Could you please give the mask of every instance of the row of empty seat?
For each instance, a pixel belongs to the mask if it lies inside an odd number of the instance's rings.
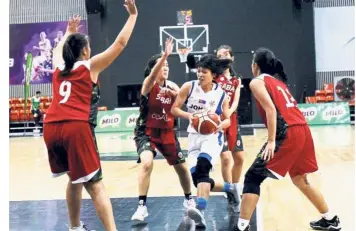
[[[306,97],[305,101],[308,103],[312,104],[319,103],[333,102],[334,100],[334,84],[330,83],[326,84],[324,84],[324,89],[315,91],[315,96]],[[349,101],[350,106],[351,105],[355,105],[355,99],[353,99]]]

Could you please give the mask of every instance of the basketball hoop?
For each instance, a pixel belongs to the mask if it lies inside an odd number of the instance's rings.
[[[187,48],[185,47],[183,48],[179,48],[177,49],[177,53],[178,53],[180,58],[180,62],[183,63],[187,61],[187,57],[189,53],[190,53],[192,49],[188,47]]]

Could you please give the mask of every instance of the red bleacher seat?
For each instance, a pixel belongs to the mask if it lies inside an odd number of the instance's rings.
[[[334,100],[334,96],[332,95],[327,95],[326,98],[326,102],[333,102]]]
[[[103,107],[98,107],[98,111],[107,111],[107,107],[105,106],[101,106]]]
[[[20,100],[17,98],[12,98],[11,100],[12,104],[20,104]]]
[[[326,91],[324,90],[316,90],[315,92],[315,96],[326,96]]]
[[[316,102],[316,97],[314,96],[310,96],[312,97],[306,97],[306,103],[313,104],[317,103]]]
[[[10,112],[10,121],[13,122],[17,122],[19,119],[19,112],[15,110],[14,110]]]
[[[25,110],[20,110],[19,113],[19,121],[27,121],[28,119],[28,114],[25,114]]]
[[[326,97],[324,96],[316,96],[316,102],[318,103],[322,102],[326,102]]]
[[[41,96],[41,101],[40,102],[45,104],[50,101],[50,97],[48,96],[43,96],[42,98]]]
[[[48,109],[51,103],[50,102],[46,102],[44,105],[44,109]]]
[[[15,109],[16,110],[24,110],[24,104],[16,104]]]

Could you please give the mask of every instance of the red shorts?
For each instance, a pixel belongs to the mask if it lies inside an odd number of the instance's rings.
[[[233,152],[242,151],[244,150],[243,147],[242,139],[238,128],[237,115],[236,113],[233,113],[230,118],[230,125],[225,131],[225,137],[227,144],[228,145],[225,144],[223,148],[223,152],[229,150]]]
[[[156,156],[157,154],[156,149],[164,156],[167,161],[169,165],[175,165],[186,162],[181,149],[180,144],[176,136],[174,129],[167,129],[145,128],[145,132],[136,131],[135,138],[138,155],[147,150],[152,152]],[[140,158],[137,162],[140,163]]]
[[[78,183],[82,183],[90,181],[94,181],[102,179],[102,174],[100,160],[95,138],[94,129],[88,122],[82,121],[62,121],[64,122],[45,123],[44,128],[43,136],[47,147],[50,167],[54,177],[56,177],[68,173],[73,184]]]
[[[315,150],[312,136],[308,125],[297,125],[295,126],[288,127],[285,138],[278,147],[277,142],[276,143],[277,149],[274,155],[274,158],[267,163],[266,168],[272,172],[278,179],[280,176],[284,177],[288,172],[291,177],[317,171],[318,167],[316,159]]]

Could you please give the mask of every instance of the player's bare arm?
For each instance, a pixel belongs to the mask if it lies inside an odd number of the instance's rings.
[[[143,85],[141,90],[141,94],[145,96],[150,92],[155,83],[156,79],[160,73],[162,69],[162,68],[165,64],[165,62],[170,54],[172,53],[173,49],[173,40],[174,39],[170,38],[166,40],[165,45],[165,51],[162,55],[162,56],[155,65],[152,70],[149,76],[144,80]]]
[[[229,105],[229,101],[228,97],[225,97],[225,98],[222,105],[222,110],[223,118],[224,118],[219,125],[217,129],[217,131],[220,131],[229,127],[231,122],[230,119],[231,114],[230,113]]]
[[[193,115],[190,113],[183,111],[181,108],[186,100],[187,100],[188,95],[191,88],[192,87],[190,82],[186,82],[188,83],[184,83],[182,87],[179,91],[176,99],[173,105],[172,104],[171,113],[176,117],[181,117],[189,120],[191,119]]]
[[[268,160],[272,158],[273,158],[275,145],[276,129],[277,114],[276,109],[263,81],[259,79],[253,79],[250,83],[250,88],[257,100],[261,105],[265,111],[266,113],[267,124],[268,130],[268,143],[265,149],[262,154],[262,158]]]
[[[55,68],[60,64],[64,63],[63,57],[62,54],[63,50],[63,46],[69,36],[74,33],[77,33],[81,27],[80,25],[81,19],[82,18],[78,15],[76,15],[74,16],[69,18],[68,24],[67,25],[66,32],[62,39],[58,44],[53,50],[53,67]]]
[[[239,87],[235,89],[234,98],[233,102],[229,110],[229,117],[236,111],[239,103],[240,93],[241,85],[241,79],[238,79],[239,83]]]
[[[132,33],[136,22],[137,16],[137,9],[134,0],[126,0],[124,5],[129,14],[129,17],[126,23],[111,46],[103,52],[98,54],[91,58],[91,67],[92,77],[98,75],[102,71],[108,67],[122,52],[126,46],[130,37]]]

